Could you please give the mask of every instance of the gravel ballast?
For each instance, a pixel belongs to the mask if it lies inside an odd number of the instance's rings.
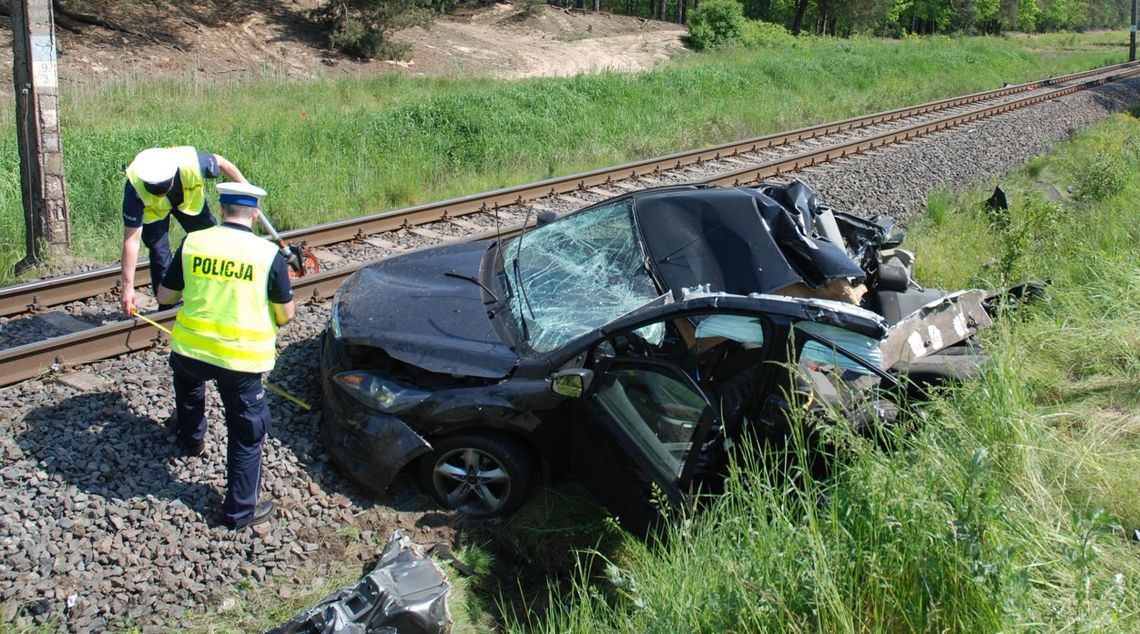
[[[315,407],[309,412],[275,395],[269,395],[274,424],[264,455],[264,494],[279,503],[279,515],[268,525],[235,532],[221,526],[217,514],[225,485],[225,432],[218,395],[211,390],[207,413],[211,422],[206,457],[179,457],[172,434],[163,426],[174,408],[166,350],[151,350],[86,366],[71,374],[28,381],[0,391],[0,601],[5,610],[1,621],[44,622],[55,619],[72,631],[97,631],[128,626],[149,630],[192,622],[204,612],[240,609],[241,588],[269,588],[285,598],[344,567],[360,542],[382,544],[392,528],[401,527],[420,544],[453,540],[453,516],[433,510],[408,482],[399,482],[390,496],[374,501],[334,470],[320,444],[317,429],[321,397],[317,367],[318,337],[328,317],[328,303],[299,307],[297,321],[281,330],[281,356],[269,380]],[[897,146],[807,170],[796,175],[820,192],[822,200],[836,208],[865,215],[886,214],[905,222],[923,211],[927,191],[988,181],[1100,119],[1140,101],[1140,79],[1107,85]]]

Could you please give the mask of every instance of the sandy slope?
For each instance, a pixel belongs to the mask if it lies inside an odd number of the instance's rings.
[[[57,28],[60,82],[63,87],[103,82],[115,78],[173,77],[207,82],[264,77],[287,79],[373,75],[395,72],[416,76],[486,76],[508,78],[569,75],[606,70],[636,71],[654,67],[685,51],[682,41],[686,29],[673,24],[607,14],[569,11],[546,5],[531,14],[505,2],[441,17],[429,29],[413,28],[397,33],[394,39],[412,44],[410,60],[395,62],[358,60],[327,50],[327,37],[309,21],[306,13],[318,0],[234,3],[220,9],[218,4],[172,3],[138,3],[89,0],[90,10],[109,17],[137,34],[117,32],[94,26],[83,26],[80,32]],[[7,29],[0,31],[0,79],[11,85],[11,34]]]

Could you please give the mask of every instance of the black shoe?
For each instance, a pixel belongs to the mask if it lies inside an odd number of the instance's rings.
[[[237,530],[267,522],[274,516],[276,509],[275,503],[271,501],[258,502],[252,515],[245,522],[231,524],[230,528]]]
[[[193,445],[189,445],[179,442],[178,444],[182,455],[190,457],[198,457],[206,455],[206,446],[204,441],[203,441]]]

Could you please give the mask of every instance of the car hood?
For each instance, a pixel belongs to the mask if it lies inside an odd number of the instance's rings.
[[[475,282],[443,275],[450,271],[477,278],[481,260],[490,242],[480,241],[425,249],[385,259],[362,269],[351,276],[337,292],[334,333],[349,343],[371,345],[382,349],[394,358],[432,372],[484,378],[503,378],[518,364],[518,357],[494,331],[484,303],[484,292]]]

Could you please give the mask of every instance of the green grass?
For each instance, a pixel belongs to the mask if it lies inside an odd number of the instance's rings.
[[[901,41],[802,39],[793,48],[694,55],[661,70],[635,75],[612,74],[515,81],[423,79],[394,76],[300,83],[270,78],[252,83],[208,84],[195,76],[180,82],[123,81],[106,86],[66,89],[61,100],[64,148],[75,250],[80,261],[117,262],[121,232],[122,167],[140,149],[154,145],[189,144],[230,157],[252,181],[269,190],[266,209],[278,228],[286,229],[460,195],[746,137],[1123,61],[1126,55],[1126,33],[1055,38],[938,38]],[[12,282],[11,267],[23,254],[23,229],[15,137],[0,139],[0,283]],[[14,108],[10,107],[0,118],[11,130]]]
[[[983,337],[994,359],[979,379],[946,391],[918,410],[918,423],[906,433],[888,433],[893,451],[839,429],[830,434],[834,465],[827,480],[798,477],[794,470],[816,443],[799,437],[789,444],[800,460],[776,461],[762,451],[740,457],[731,473],[726,494],[671,530],[665,541],[646,544],[629,537],[603,554],[610,564],[599,571],[595,558],[584,558],[576,582],[550,598],[560,609],[511,624],[511,631],[588,632],[780,632],[1027,631],[1128,632],[1140,630],[1140,557],[1131,532],[1140,527],[1140,287],[1140,215],[1134,202],[1140,194],[1140,120],[1119,114],[1044,159],[1045,164],[1002,179],[1012,203],[1008,214],[995,216],[982,207],[989,188],[937,194],[937,213],[909,228],[908,246],[917,252],[923,281],[954,287],[1018,278],[1052,278],[1048,300],[1007,315]],[[1124,165],[1115,193],[1049,203],[1036,190],[1043,180],[1061,187],[1080,180],[1088,158],[1099,154]]]

